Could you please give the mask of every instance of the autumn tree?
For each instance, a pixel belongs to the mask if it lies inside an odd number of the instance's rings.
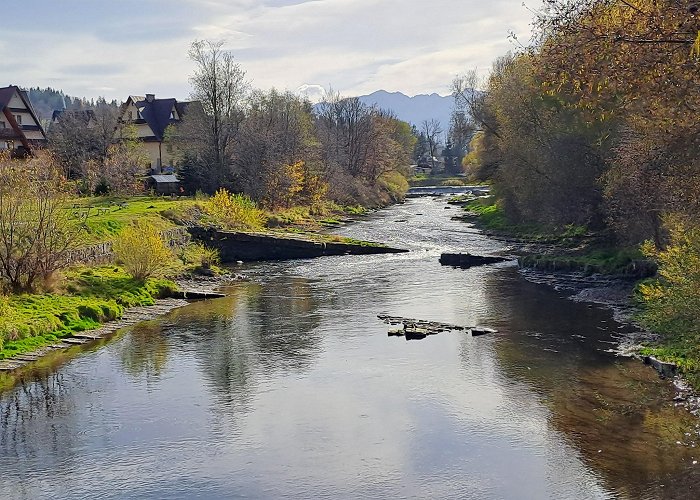
[[[37,285],[48,280],[53,273],[66,265],[69,254],[79,243],[80,226],[71,219],[65,203],[70,192],[59,162],[46,151],[25,160],[13,160],[6,154],[0,155],[0,286],[16,293],[36,290]]]
[[[149,157],[142,144],[137,138],[135,129],[131,124],[120,128],[120,140],[108,146],[103,160],[93,159],[82,163],[81,170],[81,178],[90,192],[98,194],[131,195],[140,193],[144,191],[144,183],[143,174],[145,166],[149,164]]]
[[[309,198],[317,198],[317,194],[312,193],[312,185],[322,189],[322,184],[318,182],[321,175],[319,145],[315,136],[313,112],[309,102],[289,92],[282,93],[273,89],[266,92],[259,91],[253,92],[248,103],[248,111],[242,123],[238,139],[234,148],[233,161],[233,172],[237,184],[254,199],[271,208],[288,207],[294,204],[309,204]]]
[[[49,148],[63,165],[67,178],[79,178],[84,162],[93,161],[101,164],[107,155],[108,148],[113,143],[117,124],[117,108],[104,102],[99,104],[93,109],[66,109],[60,115],[56,123],[52,124],[48,131]]]
[[[386,202],[387,186],[386,179],[394,176],[395,182],[389,183],[393,186],[404,185],[396,176],[405,178],[416,143],[416,139],[409,125],[395,118],[392,114],[364,104],[357,98],[343,98],[337,94],[332,94],[318,107],[316,125],[317,135],[322,147],[321,154],[325,176],[329,184],[329,194],[332,199],[344,203],[380,204]],[[399,189],[393,189],[395,197],[400,197]]]

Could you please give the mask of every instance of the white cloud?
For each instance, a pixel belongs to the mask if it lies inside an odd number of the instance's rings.
[[[5,84],[60,87],[69,94],[94,97],[103,92],[110,98],[123,99],[127,94],[148,92],[185,98],[189,92],[188,76],[193,69],[186,52],[193,38],[224,39],[256,87],[294,90],[310,82],[323,88],[331,86],[346,95],[372,92],[381,88],[410,94],[438,92],[445,93],[453,76],[476,66],[485,72],[493,59],[512,48],[507,39],[508,32],[512,30],[525,40],[529,35],[530,12],[512,0],[476,1],[433,0],[430,4],[413,0],[207,0],[156,0],[148,5],[148,15],[113,16],[123,2],[105,2],[79,16],[66,15],[64,6],[48,0],[37,0],[36,29],[3,29],[0,33],[0,57],[3,61]],[[125,0],[132,8],[140,4],[134,0]]]

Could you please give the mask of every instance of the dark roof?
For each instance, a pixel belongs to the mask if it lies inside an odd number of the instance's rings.
[[[154,99],[151,101],[145,100],[135,103],[136,107],[140,109],[141,116],[149,126],[158,140],[162,142],[167,126],[177,121],[170,119],[171,113],[176,103],[176,99],[172,98],[166,99]]]
[[[61,109],[63,110],[54,110],[52,116],[52,121],[55,122],[61,120],[62,117],[66,116],[72,116],[83,121],[87,124],[91,120],[96,118],[94,110],[89,109],[81,110]]]
[[[151,175],[150,177],[157,183],[178,183],[179,181],[175,174],[157,174],[155,175]]]
[[[9,103],[14,94],[18,89],[14,86],[10,86],[8,87],[0,88],[0,110],[4,109]]]

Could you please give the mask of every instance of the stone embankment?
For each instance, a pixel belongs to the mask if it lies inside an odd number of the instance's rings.
[[[338,255],[360,255],[398,253],[408,252],[408,250],[393,248],[379,244],[363,242],[349,242],[319,241],[309,238],[267,233],[257,233],[226,231],[209,228],[194,227],[189,229],[192,238],[201,242],[206,246],[218,250],[222,262],[282,260]]]

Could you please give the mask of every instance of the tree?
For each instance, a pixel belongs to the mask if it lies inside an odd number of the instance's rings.
[[[379,182],[381,177],[394,172],[400,177],[406,176],[415,146],[415,138],[409,125],[397,119],[391,114],[363,104],[358,98],[343,98],[338,94],[331,93],[319,107],[316,123],[317,135],[321,144],[321,157],[324,168],[324,173],[329,185],[329,196],[340,203],[360,203],[368,205],[376,205],[390,201],[387,197],[387,182]],[[396,189],[391,189],[393,198],[400,197]],[[392,182],[392,186],[404,186],[404,182]]]
[[[84,162],[82,166],[82,178],[87,188],[92,192],[99,194],[131,195],[141,193],[144,189],[143,177],[144,165],[149,164],[149,158],[142,144],[136,137],[136,131],[133,125],[122,127],[120,141],[108,146],[104,157],[101,162],[95,159]]]
[[[189,56],[196,66],[195,71],[189,80],[193,87],[191,98],[201,103],[203,113],[190,113],[184,120],[189,127],[187,142],[194,146],[185,156],[205,164],[207,171],[207,185],[203,187],[212,192],[227,181],[234,140],[244,116],[243,105],[248,89],[248,84],[245,80],[245,72],[234,60],[233,54],[223,49],[224,42],[216,42],[199,40],[192,43],[189,52]]]
[[[38,283],[49,279],[52,274],[66,265],[69,254],[79,243],[80,226],[70,218],[70,213],[66,208],[66,202],[70,192],[58,162],[48,152],[42,152],[36,156],[25,160],[12,160],[6,154],[0,155],[0,283],[2,287],[16,293],[34,290]]]
[[[439,144],[440,136],[443,132],[442,126],[438,120],[434,119],[423,120],[421,124],[421,131],[424,135],[426,139],[428,147],[428,153],[430,157],[431,168],[435,168],[434,158],[437,153],[437,149]]]
[[[308,195],[314,197],[307,190],[311,187],[307,182],[321,175],[319,148],[314,129],[314,116],[309,102],[289,92],[281,93],[273,89],[267,92],[257,91],[252,94],[249,101],[248,112],[243,122],[234,148],[233,161],[233,172],[238,185],[255,200],[271,208],[283,207],[287,208],[293,204],[304,204]]]

